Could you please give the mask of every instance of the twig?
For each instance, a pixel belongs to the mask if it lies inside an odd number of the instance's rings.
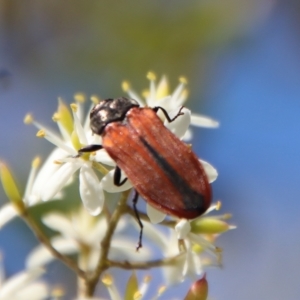
[[[165,266],[171,265],[185,253],[181,253],[173,257],[162,259],[145,262],[134,262],[122,261],[124,262],[109,260],[107,262],[109,265],[109,267],[116,267],[128,270],[137,269],[149,269],[149,268]]]
[[[122,215],[126,210],[126,206],[127,200],[130,190],[129,190],[122,193],[122,197],[119,201],[118,205],[112,215],[108,225],[107,231],[101,243],[101,254],[98,262],[96,266],[95,270],[92,275],[86,278],[86,287],[85,296],[93,296],[95,289],[100,277],[104,271],[110,267],[108,260],[108,255],[110,247],[111,240],[116,227],[119,220]]]
[[[22,215],[23,218],[32,230],[36,236],[39,241],[50,251],[53,256],[60,260],[77,274],[79,277],[84,278],[86,275],[86,273],[78,267],[78,265],[72,259],[56,250],[52,245],[49,239],[41,229],[36,223],[36,222],[26,210]]]

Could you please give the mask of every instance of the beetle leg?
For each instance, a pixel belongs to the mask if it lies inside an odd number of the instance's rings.
[[[121,181],[121,169],[117,166],[116,166],[114,174],[114,184],[117,186],[122,186],[127,180],[127,178],[126,178]]]
[[[142,242],[143,228],[143,223],[141,221],[136,205],[137,204],[139,195],[137,191],[135,189],[135,193],[133,199],[133,206],[134,210],[138,223],[140,227],[140,231],[138,243],[136,249],[137,252],[142,246]]]
[[[184,114],[184,113],[180,111],[185,107],[183,106],[181,106],[181,107],[177,114],[171,119],[168,113],[163,107],[157,106],[152,109],[157,113],[159,109],[163,112],[165,116],[169,123],[173,122],[177,117]]]

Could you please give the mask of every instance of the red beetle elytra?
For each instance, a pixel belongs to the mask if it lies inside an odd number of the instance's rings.
[[[135,100],[123,97],[103,100],[93,108],[90,114],[90,125],[94,134],[102,135],[102,145],[90,145],[79,150],[79,153],[95,151],[104,148],[117,165],[113,182],[120,187],[126,180],[120,181],[122,169],[135,188],[134,209],[141,228],[140,237],[138,248],[141,247],[142,224],[135,205],[140,194],[150,205],[163,212],[180,218],[193,219],[204,213],[211,204],[211,188],[206,174],[203,167],[197,157],[187,145],[181,141],[170,131],[164,125],[156,113],[160,108],[169,122],[171,122],[183,113],[181,111],[171,120],[166,111],[161,107],[148,108],[140,106]]]

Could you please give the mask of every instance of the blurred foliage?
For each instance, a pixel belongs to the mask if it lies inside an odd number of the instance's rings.
[[[107,88],[113,87],[124,79],[133,79],[139,88],[144,87],[144,74],[151,69],[158,73],[173,74],[175,80],[180,75],[184,75],[192,79],[191,83],[196,85],[203,84],[208,80],[211,60],[222,48],[245,34],[251,24],[255,24],[261,13],[259,9],[262,3],[268,1],[226,0],[199,1],[194,0],[182,1],[163,1],[159,0],[145,1],[136,0],[120,1],[102,1],[58,0],[44,1],[34,0],[28,1],[0,0],[0,36],[4,43],[0,50],[13,64],[20,64],[40,80],[62,81],[77,81],[94,80],[97,84],[103,79]],[[198,79],[192,78],[196,71]]]

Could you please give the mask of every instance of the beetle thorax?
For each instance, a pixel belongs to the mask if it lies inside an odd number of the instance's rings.
[[[137,101],[123,97],[120,98],[108,99],[103,100],[93,108],[90,114],[90,125],[93,133],[100,135],[102,134],[104,130],[106,125],[112,122],[118,121],[122,121],[125,117],[126,113],[133,107],[140,107]]]

